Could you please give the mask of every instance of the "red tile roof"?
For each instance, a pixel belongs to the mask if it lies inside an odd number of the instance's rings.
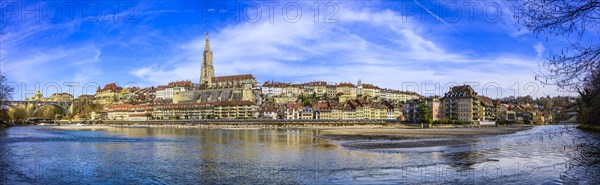
[[[225,76],[213,77],[212,80],[214,82],[233,81],[231,80],[248,80],[248,79],[252,80],[256,79],[250,74],[242,74],[244,75],[239,75]]]
[[[123,88],[116,85],[116,83],[109,83],[111,84],[106,84],[103,89],[100,89],[99,86],[97,92],[101,92],[99,91],[98,90],[104,91],[108,91],[109,90],[113,92],[119,92],[124,89]]]
[[[315,86],[327,86],[327,82],[323,81],[314,81],[312,82],[305,83],[302,85]]]
[[[379,87],[372,84],[368,84],[364,83],[366,84],[362,84],[362,87],[366,89],[381,89]]]
[[[146,114],[148,113],[132,113],[134,114],[129,114],[129,117],[147,117],[150,116]]]
[[[303,107],[300,103],[292,102],[293,103],[288,103],[287,102],[286,107],[288,110],[295,109],[302,109]]]
[[[356,87],[354,84],[350,83],[340,83],[339,82],[338,87]]]
[[[167,87],[190,87],[194,84],[189,80],[184,80],[186,81],[177,81],[168,83]]]
[[[448,93],[446,93],[445,97],[450,97],[448,96],[457,97],[476,97],[477,95],[477,94],[470,85],[465,85],[461,86],[453,86]]]
[[[263,83],[264,88],[265,87],[287,87],[296,86],[296,84],[289,83],[283,82],[267,82],[269,81]]]

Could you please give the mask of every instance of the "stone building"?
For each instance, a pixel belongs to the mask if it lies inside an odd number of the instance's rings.
[[[115,84],[117,83],[109,83],[111,84],[107,84],[102,88],[98,87],[95,95],[95,99],[96,103],[103,105],[109,105],[117,101],[121,98],[121,91],[124,89]]]
[[[51,95],[48,100],[50,101],[65,102],[69,101],[73,101],[74,99],[73,95],[72,95],[68,93],[55,93]]]
[[[448,93],[443,97],[442,110],[444,118],[452,120],[461,120],[467,122],[492,121],[496,120],[498,106],[489,98],[484,96],[481,96],[476,92],[468,85],[461,86],[456,86],[452,87]]]
[[[251,74],[247,74],[215,77],[214,73],[213,58],[212,52],[210,48],[208,33],[206,36],[205,50],[203,54],[203,61],[201,67],[201,73],[199,87],[195,90],[174,92],[173,97],[173,103],[211,102],[256,102],[259,92],[255,92],[255,88],[258,83],[256,79]]]
[[[159,101],[162,100],[167,100],[170,104],[176,93],[192,90],[193,86],[192,82],[188,80],[185,81],[177,81],[168,83],[168,85],[164,86],[163,85],[159,86],[155,89],[155,99]]]
[[[451,88],[449,92],[444,95],[443,100],[443,110],[445,118],[452,120],[460,120],[468,122],[479,120],[480,117],[479,112],[479,101],[477,97],[477,93],[468,85],[461,86],[455,86]]]

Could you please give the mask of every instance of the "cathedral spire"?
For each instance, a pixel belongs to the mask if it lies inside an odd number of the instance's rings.
[[[206,36],[205,47],[205,51],[210,51],[210,47],[209,40],[208,32],[206,32]]]
[[[203,59],[201,67],[200,86],[206,88],[207,88],[211,87],[212,83],[212,78],[214,78],[214,74],[213,59],[212,52],[210,49],[208,34],[207,32],[206,35],[206,40],[205,49],[203,55]]]

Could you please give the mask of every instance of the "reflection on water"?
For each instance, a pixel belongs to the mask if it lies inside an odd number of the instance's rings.
[[[116,128],[72,131],[39,129],[45,127],[16,127],[0,131],[0,184],[32,183],[36,184],[93,183],[178,184],[245,184],[270,183],[303,184],[307,183],[328,184],[439,183],[566,183],[581,182],[595,184],[600,182],[599,147],[600,136],[564,126],[540,126],[516,134],[478,138],[469,144],[446,147],[437,147],[395,150],[352,150],[341,147],[339,142],[314,138],[320,131],[315,129],[241,129],[237,130],[182,128]]]

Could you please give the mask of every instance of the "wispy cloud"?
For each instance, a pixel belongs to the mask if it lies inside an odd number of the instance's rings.
[[[111,82],[135,82],[141,86],[159,85],[178,80],[199,80],[205,31],[210,31],[211,46],[214,53],[216,75],[227,75],[251,73],[261,81],[273,80],[280,81],[300,81],[323,80],[332,82],[349,81],[354,82],[358,79],[384,87],[402,89],[405,83],[432,84],[436,83],[493,82],[501,84],[506,91],[504,95],[509,94],[515,83],[524,84],[533,80],[531,71],[536,71],[541,46],[531,50],[532,43],[522,44],[530,49],[522,52],[498,52],[494,46],[507,47],[488,41],[494,36],[477,38],[469,33],[471,25],[451,24],[419,2],[413,2],[442,24],[422,21],[415,17],[403,15],[400,10],[378,6],[378,2],[343,1],[337,3],[339,10],[334,15],[337,23],[314,22],[314,17],[305,11],[301,20],[295,23],[286,22],[278,15],[273,23],[265,17],[260,22],[201,22],[198,17],[200,11],[193,9],[178,11],[162,2],[140,3],[138,7],[140,12],[136,23],[112,22],[91,24],[75,21],[68,23],[19,25],[24,29],[12,29],[2,35],[2,54],[9,57],[3,66],[11,80],[30,82],[51,79],[57,81],[94,81],[100,84]],[[504,28],[503,34],[512,36],[514,22],[506,22],[489,29]],[[311,2],[298,2],[306,10],[310,10]],[[102,19],[113,18],[104,15]],[[37,72],[40,67],[47,69]],[[517,46],[522,43],[510,43]]]
[[[410,18],[406,22],[398,21],[403,19],[399,13],[391,10],[373,10],[348,6],[343,6],[338,17],[341,22],[333,24],[316,23],[309,21],[301,21],[297,23],[277,22],[243,23],[226,27],[211,35],[211,47],[214,53],[216,75],[225,75],[251,73],[264,81],[269,80],[300,81],[321,80],[338,82],[343,81],[355,81],[359,79],[385,87],[401,89],[404,82],[428,83],[462,83],[470,81],[485,83],[493,82],[503,84],[505,94],[511,94],[509,87],[516,83],[524,84],[532,80],[531,70],[537,66],[532,57],[500,54],[495,57],[474,57],[462,52],[450,52],[432,40],[428,39],[427,33],[417,32],[427,26]],[[175,65],[161,66],[155,64],[132,70],[132,74],[153,84],[163,84],[170,80],[189,79],[196,81],[199,77],[201,54],[204,44],[204,38],[200,35],[182,48],[182,52],[175,56],[179,60],[171,62]],[[361,29],[369,31],[355,31],[357,24]],[[388,34],[384,39],[381,34]]]
[[[430,15],[434,17],[437,21],[441,22],[445,25],[451,29],[455,32],[459,34],[461,34],[456,28],[448,23],[448,22],[441,18],[426,7],[420,4],[418,1],[414,0],[414,3],[418,6],[424,10]]]
[[[537,44],[532,47],[535,49],[537,58],[540,59],[543,57],[545,49],[544,45],[542,43],[538,42]]]

